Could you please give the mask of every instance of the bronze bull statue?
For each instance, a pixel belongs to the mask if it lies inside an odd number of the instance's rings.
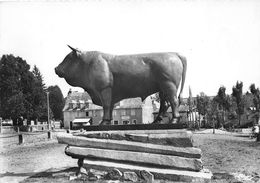
[[[154,53],[130,55],[113,55],[95,51],[83,52],[69,46],[72,50],[65,58],[59,66],[55,68],[55,71],[58,76],[63,78],[72,86],[82,87],[90,96],[94,104],[103,106],[104,115],[101,124],[106,125],[111,123],[114,104],[123,99],[139,97],[143,100],[148,96],[157,92],[159,92],[160,102],[160,107],[158,115],[153,123],[159,123],[166,112],[168,108],[168,102],[172,109],[172,116],[170,123],[179,117],[178,108],[185,81],[187,65],[186,58],[177,53],[167,52],[169,53]],[[181,88],[177,99],[177,90],[181,82]]]

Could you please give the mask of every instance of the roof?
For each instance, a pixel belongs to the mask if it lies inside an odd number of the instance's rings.
[[[79,101],[81,102],[90,100],[91,102],[91,98],[87,92],[82,92],[72,91],[66,98],[66,103],[75,102],[79,102]]]
[[[90,104],[86,110],[102,110],[103,108],[104,107],[100,106],[94,104]]]
[[[121,101],[117,104],[116,103],[115,108],[141,108],[143,104],[142,100],[140,99],[142,98],[128,98],[130,99],[125,99]]]
[[[65,100],[65,105],[63,109],[63,111],[79,111],[88,110],[88,107],[91,105],[96,105],[94,104],[93,104],[91,98],[87,92],[81,92],[73,91],[69,93]],[[70,105],[71,104],[73,105]]]
[[[141,98],[128,98],[130,99],[125,99],[115,104],[114,109],[119,109],[134,108],[142,108],[142,107],[144,103],[145,102],[142,102]],[[95,110],[104,109],[100,106],[94,105],[89,105],[89,110]]]

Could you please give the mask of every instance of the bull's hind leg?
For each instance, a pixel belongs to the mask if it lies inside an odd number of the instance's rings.
[[[112,90],[111,88],[107,88],[103,90],[102,89],[101,95],[101,99],[103,107],[103,119],[101,123],[99,124],[102,125],[109,125],[111,124],[112,116],[113,107],[112,100]]]
[[[167,82],[162,84],[162,88],[166,96],[167,101],[169,101],[171,106],[172,112],[172,117],[170,121],[169,122],[169,123],[173,123],[177,122],[177,118],[179,118],[180,117],[178,109],[178,105],[177,92],[177,88],[174,83],[170,82]]]
[[[169,106],[168,105],[164,94],[162,93],[164,92],[159,92],[160,104],[159,112],[157,116],[153,122],[155,124],[157,124],[161,122],[163,118],[163,117],[165,114]]]

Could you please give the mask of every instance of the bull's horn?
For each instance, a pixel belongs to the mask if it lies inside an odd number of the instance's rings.
[[[75,52],[79,52],[79,50],[70,46],[71,45],[67,45],[71,50]]]

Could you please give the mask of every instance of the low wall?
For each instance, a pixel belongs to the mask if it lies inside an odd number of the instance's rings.
[[[13,126],[2,126],[1,131],[1,133],[5,134],[6,133],[15,133],[16,131],[15,132],[15,127]]]
[[[48,124],[45,124],[41,125],[31,125],[27,127],[29,127],[29,131],[33,132],[34,131],[44,131],[48,130]]]
[[[43,131],[47,131],[48,129],[48,124],[41,124],[39,125],[35,125],[23,126],[19,126],[19,130],[22,131],[28,132]],[[2,126],[1,132],[2,134],[11,133],[16,133],[18,130],[18,126]],[[55,124],[54,129],[60,129],[60,125],[56,125]]]
[[[252,132],[252,128],[243,128],[241,132],[244,134],[251,134]]]

